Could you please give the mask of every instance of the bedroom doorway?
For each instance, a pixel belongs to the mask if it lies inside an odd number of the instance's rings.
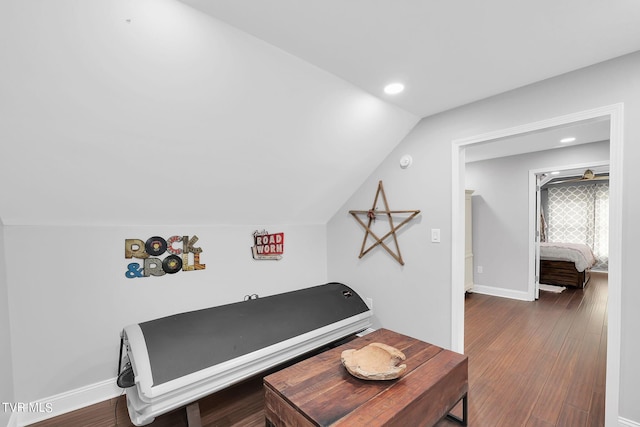
[[[607,340],[607,351],[605,420],[607,425],[616,423],[619,398],[620,369],[615,362],[620,356],[621,304],[621,280],[622,202],[621,197],[622,181],[623,123],[623,103],[613,105],[541,121],[452,141],[452,269],[451,348],[462,353],[464,349],[464,234],[465,158],[466,150],[476,145],[503,141],[510,138],[556,128],[590,120],[609,120],[610,126],[609,138],[610,144],[610,207],[609,272]],[[535,270],[535,255],[530,253],[530,269]],[[530,288],[534,287],[532,282]]]
[[[547,290],[557,290],[568,282],[588,280],[588,273],[567,277],[572,274],[559,271],[554,275],[552,271],[541,269],[542,248],[555,253],[548,253],[547,259],[551,259],[561,254],[555,252],[561,250],[550,242],[562,242],[574,244],[583,244],[589,247],[594,254],[596,263],[591,268],[597,271],[608,271],[608,243],[609,239],[608,202],[609,194],[608,187],[610,164],[609,159],[601,161],[592,161],[584,163],[549,167],[530,170],[529,183],[530,200],[536,200],[531,210],[529,222],[533,232],[535,259],[535,270],[533,281],[532,297],[537,301],[541,287],[547,286]],[[571,258],[578,255],[575,249],[569,249]],[[594,135],[594,140],[599,140],[602,136]],[[541,248],[546,243],[553,247]],[[577,264],[583,270],[584,266]]]

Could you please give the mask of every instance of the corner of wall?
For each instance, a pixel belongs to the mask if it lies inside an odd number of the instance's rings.
[[[0,402],[13,402],[14,397],[12,353],[8,296],[8,286],[6,272],[5,241],[4,236],[4,225],[0,218],[0,341],[3,345],[4,350],[0,354]],[[0,415],[0,425],[5,425],[10,426],[15,425],[15,418],[12,413],[5,410],[3,405]]]

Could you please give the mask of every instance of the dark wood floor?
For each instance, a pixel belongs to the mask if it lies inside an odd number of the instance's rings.
[[[594,273],[586,289],[569,289],[559,294],[543,292],[537,302],[526,302],[470,293],[466,299],[465,330],[465,352],[469,357],[469,426],[475,427],[498,426],[557,427],[604,426],[607,306],[607,274]],[[261,378],[256,378],[203,399],[199,403],[204,427],[264,427],[263,398]],[[39,427],[91,426],[96,427],[132,427],[128,417],[124,396],[33,425]],[[158,417],[152,427],[187,427],[186,412],[182,409]],[[437,427],[459,425],[445,419]]]
[[[469,357],[470,398],[469,407],[470,426],[556,426],[561,427],[604,426],[607,322],[607,275],[603,273],[592,273],[592,277],[585,290],[569,288],[561,294],[542,292],[537,302],[523,302],[477,294],[468,295],[465,306],[465,352]],[[437,427],[456,425],[448,421],[442,421]]]

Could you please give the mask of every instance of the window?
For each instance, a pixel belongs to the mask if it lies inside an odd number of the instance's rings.
[[[562,186],[553,186],[548,189],[547,228],[547,237],[549,242],[580,243],[588,245],[593,251],[597,261],[593,268],[599,270],[608,270],[609,190],[609,183],[589,184]]]

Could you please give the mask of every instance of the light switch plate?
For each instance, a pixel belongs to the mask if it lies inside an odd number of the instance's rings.
[[[441,239],[440,234],[440,229],[431,229],[431,241],[434,243],[440,243]]]

